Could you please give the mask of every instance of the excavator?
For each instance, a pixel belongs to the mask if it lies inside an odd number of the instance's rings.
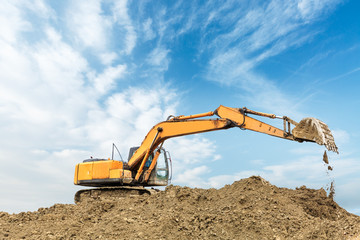
[[[76,165],[75,170],[74,185],[98,187],[94,189],[85,189],[78,191],[75,195],[75,202],[78,203],[85,199],[90,197],[97,198],[105,193],[108,194],[118,195],[136,192],[136,195],[151,194],[153,189],[144,187],[166,186],[171,178],[171,158],[169,153],[163,147],[164,141],[170,138],[213,131],[220,130],[224,130],[237,127],[243,130],[249,130],[292,141],[303,142],[314,142],[320,145],[324,145],[330,151],[338,152],[332,133],[326,124],[315,118],[304,118],[299,123],[286,116],[282,116],[254,111],[246,108],[237,108],[227,107],[220,105],[216,110],[204,113],[186,116],[182,115],[178,116],[169,116],[166,121],[161,122],[155,125],[148,133],[139,147],[131,147],[129,153],[128,162],[115,160],[110,158],[106,159],[90,158]],[[251,117],[248,115],[255,115],[272,119],[282,119],[283,123],[283,129],[278,128]],[[213,116],[218,116],[215,118],[209,118]]]

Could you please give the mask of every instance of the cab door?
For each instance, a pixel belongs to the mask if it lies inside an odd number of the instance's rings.
[[[152,172],[148,181],[148,185],[151,186],[166,186],[168,185],[169,175],[169,164],[170,158],[165,150],[162,148],[159,156],[157,162],[156,166]]]

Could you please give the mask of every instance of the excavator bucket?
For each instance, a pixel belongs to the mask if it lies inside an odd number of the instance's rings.
[[[320,145],[325,145],[325,146],[329,151],[333,151],[337,153],[338,153],[338,149],[335,143],[334,138],[330,130],[327,125],[323,122],[315,118],[304,118],[298,123],[292,131],[293,136],[298,139],[300,139],[306,141],[313,141],[319,144]]]

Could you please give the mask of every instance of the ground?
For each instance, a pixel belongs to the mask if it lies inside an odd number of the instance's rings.
[[[338,205],[323,189],[316,190],[307,188],[303,186],[296,189],[278,188],[260,177],[255,176],[237,181],[220,189],[202,189],[174,186],[168,186],[166,190],[150,195],[112,197],[96,196],[86,199],[78,204],[56,204],[49,208],[42,208],[34,212],[24,212],[17,214],[10,214],[0,211],[0,239],[172,239],[322,239],[360,239],[360,216],[349,213]]]

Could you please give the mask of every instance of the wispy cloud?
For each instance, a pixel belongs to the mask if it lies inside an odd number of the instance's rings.
[[[350,75],[351,75],[360,71],[360,67],[356,67],[358,68],[355,68],[347,72],[331,78],[326,80],[320,83],[324,84],[334,81],[343,79]]]
[[[150,52],[150,53],[146,60],[146,62],[150,65],[157,67],[160,71],[164,71],[168,69],[168,67],[170,60],[168,57],[168,53],[171,51],[162,47],[158,47],[154,49],[152,50],[154,51]]]
[[[0,26],[2,30],[0,34],[1,39],[7,43],[15,43],[19,36],[20,31],[21,32],[28,31],[32,29],[32,24],[28,21],[23,18],[23,14],[22,10],[18,8],[15,2],[11,1],[4,1],[3,3],[2,1],[2,6],[0,12]]]
[[[118,55],[114,52],[104,52],[106,53],[99,54],[99,57],[102,63],[102,64],[107,65],[112,65],[113,61],[117,59]]]
[[[152,24],[153,23],[151,18],[149,18],[143,23],[143,27],[144,37],[145,35],[144,40],[146,40],[146,41],[154,39],[156,36],[155,31],[154,33]]]
[[[94,89],[94,93],[103,94],[108,93],[109,90],[114,87],[115,80],[122,78],[124,76],[126,69],[126,65],[122,65],[120,64],[114,67],[108,67],[100,74],[93,79],[89,80],[93,82]]]
[[[273,0],[266,2],[237,3],[233,1],[227,1],[219,3],[209,2],[202,4],[195,2],[176,4],[170,7],[162,7],[156,6],[157,17],[152,19],[151,23],[153,31],[159,36],[158,45],[165,49],[174,41],[189,33],[196,31],[201,35],[192,44],[198,48],[198,59],[205,55],[210,55],[203,78],[228,86],[233,86],[242,90],[242,98],[252,103],[253,107],[259,107],[266,111],[275,111],[292,110],[289,114],[300,115],[296,109],[301,106],[300,98],[292,100],[295,96],[291,97],[265,75],[257,73],[257,67],[271,58],[289,50],[303,45],[311,41],[323,29],[319,28],[312,29],[313,24],[325,18],[338,5],[340,1],[330,0],[320,3],[310,0],[297,2]],[[148,5],[149,11],[154,11],[150,5]],[[149,19],[145,23],[149,25]]]
[[[271,57],[275,56],[291,48],[299,46],[311,40],[318,31],[308,31],[308,26],[318,19],[324,13],[335,7],[338,1],[328,1],[327,4],[317,4],[311,1],[303,1],[298,5],[294,2],[270,1],[264,6],[253,6],[253,9],[244,14],[240,11],[238,15],[232,19],[233,26],[226,31],[215,38],[209,46],[214,52],[213,56],[209,63],[206,79],[228,85],[235,86],[249,94],[249,98],[254,105],[261,107],[269,111],[275,111],[271,106],[276,106],[281,109],[294,109],[296,101],[291,100],[286,94],[267,77],[256,72],[256,67]],[[213,17],[217,13],[212,13]]]
[[[179,184],[183,184],[187,186],[194,187],[201,187],[205,188],[208,187],[208,183],[200,176],[202,175],[209,172],[210,171],[208,167],[204,165],[189,169],[188,169],[181,173],[177,174],[176,178],[173,180],[175,181]]]
[[[327,13],[335,8],[335,6],[341,2],[340,0],[336,0],[320,1],[321,2],[314,0],[302,0],[297,3],[297,6],[300,12],[302,18],[309,21],[315,19],[313,18],[317,18],[322,17],[322,14]]]
[[[93,48],[103,50],[108,43],[109,31],[111,27],[111,23],[109,18],[102,15],[101,2],[100,0],[93,0],[85,2],[77,2],[72,5],[67,11],[67,26],[71,30],[76,42],[81,46]]]
[[[136,45],[137,37],[134,26],[132,25],[132,21],[130,17],[129,17],[127,5],[127,0],[123,0],[119,1],[116,1],[114,4],[113,15],[115,23],[121,27],[125,30],[124,39],[122,39],[125,44],[125,47],[124,52],[128,55],[131,53],[135,46]]]

